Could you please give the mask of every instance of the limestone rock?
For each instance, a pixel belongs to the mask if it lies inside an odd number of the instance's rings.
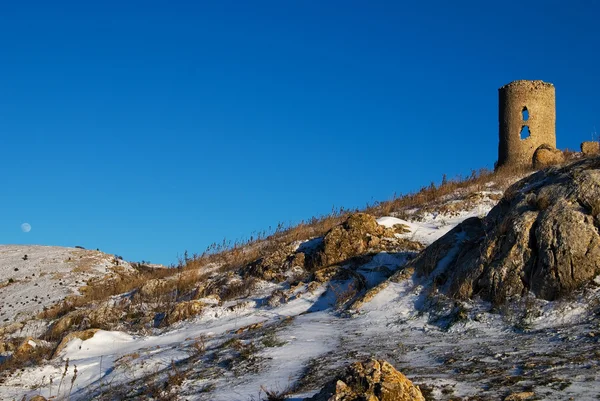
[[[600,142],[598,141],[587,141],[581,143],[581,152],[585,155],[595,155],[600,154]]]
[[[15,350],[15,347],[13,343],[9,341],[0,341],[0,354],[5,354],[3,353],[11,352]]]
[[[67,334],[61,341],[54,352],[53,358],[57,356],[66,346],[70,341],[76,338],[80,339],[84,341],[93,337],[100,329],[87,329],[89,330],[78,331]]]
[[[87,313],[85,311],[77,310],[69,313],[62,317],[53,324],[48,333],[50,338],[54,338],[58,339],[62,338],[63,334],[72,328],[72,327],[77,326],[85,319]]]
[[[297,266],[303,268],[305,267],[305,263],[306,257],[305,253],[301,252],[297,252],[299,253],[294,254],[291,260],[291,265],[292,267]]]
[[[30,354],[35,348],[41,345],[41,341],[33,338],[32,337],[28,337],[23,340],[23,341],[17,348],[15,351],[15,355],[22,357],[22,356]]]
[[[374,216],[363,213],[356,213],[350,215],[344,223],[331,229],[324,237],[322,255],[322,265],[329,265],[339,263],[356,256],[364,254],[371,249],[379,250],[382,237],[394,237],[394,230],[386,228],[378,224]]]
[[[178,303],[172,311],[167,318],[167,322],[169,325],[179,321],[184,320],[197,315],[202,312],[206,305],[205,303],[197,300],[191,300]]]
[[[392,365],[385,361],[371,359],[364,362],[358,362],[350,365],[342,376],[331,381],[317,395],[305,400],[312,401],[425,401],[420,389],[401,373],[396,370]]]
[[[149,279],[140,289],[140,294],[145,297],[155,296],[163,292],[167,286],[167,281],[163,279]]]
[[[277,289],[272,292],[272,293],[266,300],[267,305],[274,308],[282,304],[287,302],[288,298],[285,293],[281,290]]]
[[[575,162],[567,166],[540,171],[515,184],[507,190],[504,197],[484,219],[473,218],[466,220],[430,246],[409,264],[414,267],[417,275],[430,277],[441,288],[447,288],[450,295],[463,300],[476,294],[499,305],[514,296],[522,296],[531,291],[538,297],[548,300],[554,300],[591,280],[600,273],[600,158],[590,158]]]
[[[329,281],[338,274],[341,268],[341,267],[337,265],[333,265],[325,268],[320,269],[314,272],[314,280],[319,283],[323,283]]]
[[[535,392],[521,392],[519,393],[513,393],[508,396],[503,400],[505,401],[521,401],[529,399],[535,396]]]
[[[259,259],[250,266],[250,274],[267,281],[275,281],[280,282],[285,280],[285,276],[281,273],[291,267],[297,262],[297,266],[304,267],[304,261],[303,256],[297,256],[294,254],[295,250],[295,246],[291,244],[279,246],[275,251]]]
[[[538,147],[534,153],[533,158],[533,166],[535,169],[539,169],[558,164],[564,163],[565,157],[562,151],[553,147],[545,144]]]
[[[86,327],[100,328],[104,329],[109,330],[113,329],[115,324],[120,321],[123,312],[121,308],[115,307],[108,305],[100,305],[100,306],[90,312],[89,311],[88,320],[89,324]]]

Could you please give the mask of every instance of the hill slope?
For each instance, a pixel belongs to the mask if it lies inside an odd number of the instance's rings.
[[[590,399],[596,396],[600,358],[600,294],[598,277],[571,291],[567,298],[543,301],[526,293],[508,303],[494,305],[476,296],[455,300],[441,287],[440,275],[414,275],[414,268],[432,248],[431,243],[454,235],[457,226],[467,219],[484,217],[497,204],[505,187],[495,176],[472,185],[444,191],[424,202],[374,217],[364,214],[347,214],[322,235],[308,239],[253,244],[224,255],[195,258],[179,270],[147,272],[135,267],[114,279],[117,284],[107,297],[87,297],[38,324],[61,335],[48,340],[22,339],[41,347],[51,344],[53,357],[15,369],[5,369],[0,386],[0,398],[17,400],[39,394],[56,399],[252,400],[274,398],[276,392],[297,401],[313,395],[348,363],[371,357],[388,360],[421,388],[427,400],[502,399],[517,392],[536,400]],[[453,244],[432,257],[434,270],[441,274],[458,255]],[[591,163],[584,170],[597,171],[598,167]],[[85,319],[100,312],[102,319]],[[255,248],[266,250],[255,258]],[[526,191],[519,184],[512,189]]]

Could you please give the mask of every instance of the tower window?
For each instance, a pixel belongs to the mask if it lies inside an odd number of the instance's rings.
[[[523,140],[531,136],[531,134],[527,125],[523,125],[521,130],[520,135],[521,140]]]
[[[529,117],[529,113],[528,110],[526,106],[524,106],[522,110],[522,115],[523,121],[528,121]]]

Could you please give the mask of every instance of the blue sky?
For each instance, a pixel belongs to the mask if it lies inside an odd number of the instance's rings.
[[[497,88],[515,79],[542,79],[556,84],[558,146],[573,149],[600,129],[600,3],[593,1],[493,2],[307,1],[142,2],[0,2],[0,244],[28,243],[96,248],[132,259],[172,264],[183,251],[201,252],[210,242],[244,237],[282,222],[293,222],[330,211],[333,206],[355,207],[417,189],[443,176],[468,175],[473,168],[492,167],[497,155]],[[33,227],[28,234],[20,230],[25,221]]]

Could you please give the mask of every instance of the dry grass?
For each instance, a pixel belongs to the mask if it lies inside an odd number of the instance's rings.
[[[150,280],[168,277],[178,273],[175,269],[164,269],[137,270],[133,273],[125,273],[117,274],[111,278],[101,278],[90,281],[85,286],[80,289],[83,295],[66,297],[63,301],[41,312],[38,317],[44,319],[52,320],[63,316],[79,307],[106,300],[112,296],[129,292],[139,288],[145,283]]]
[[[295,225],[280,224],[275,228],[252,234],[248,239],[233,242],[225,240],[212,244],[201,254],[188,255],[186,251],[176,267],[159,269],[139,264],[133,264],[135,273],[117,272],[110,278],[90,282],[82,289],[83,295],[69,297],[59,304],[41,313],[40,317],[46,319],[56,319],[76,309],[91,305],[108,299],[112,296],[132,292],[151,280],[161,279],[161,285],[156,287],[155,293],[142,295],[139,291],[132,295],[130,302],[140,304],[145,302],[156,304],[156,312],[166,312],[172,309],[174,305],[182,300],[212,295],[218,295],[222,301],[230,300],[248,296],[256,286],[256,279],[246,273],[248,265],[275,252],[295,241],[302,241],[323,236],[334,227],[342,223],[351,214],[359,210],[333,209],[329,214],[302,221]],[[467,178],[443,179],[441,185],[432,184],[412,193],[368,206],[362,211],[378,217],[386,215],[400,215],[407,210],[414,208],[434,207],[443,203],[451,195],[463,191],[466,197],[470,193],[490,188],[485,184],[494,181],[494,188],[503,189],[531,170],[524,169],[503,169],[496,171],[483,170],[475,171]],[[242,280],[227,280],[225,275],[221,274],[222,279],[210,279],[210,270],[203,269],[210,266],[219,268],[215,273],[220,273],[237,271]]]
[[[36,347],[27,352],[15,352],[0,363],[0,372],[9,371],[14,371],[29,366],[35,366],[40,364],[45,360],[49,360],[54,352],[54,345],[42,345],[38,344]],[[10,339],[16,349],[26,338],[15,338]]]
[[[252,235],[246,240],[230,241],[224,240],[220,243],[213,243],[201,254],[188,257],[187,252],[180,262],[180,266],[191,269],[198,269],[213,263],[219,264],[222,271],[229,271],[243,267],[256,260],[272,252],[282,246],[297,241],[302,241],[325,235],[329,230],[343,222],[352,213],[361,211],[378,217],[395,214],[414,208],[421,208],[435,202],[439,202],[458,191],[477,191],[488,189],[487,184],[493,181],[495,188],[505,189],[517,179],[533,171],[529,168],[505,168],[494,171],[483,169],[475,171],[468,177],[458,177],[454,179],[443,179],[441,185],[431,184],[422,188],[417,192],[395,197],[391,200],[368,205],[362,210],[354,209],[334,208],[329,214],[304,220],[293,226],[280,223],[271,234],[267,235],[271,230]]]

